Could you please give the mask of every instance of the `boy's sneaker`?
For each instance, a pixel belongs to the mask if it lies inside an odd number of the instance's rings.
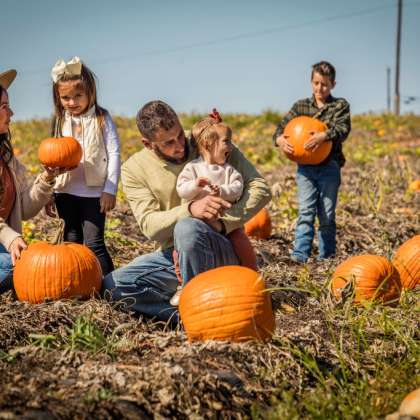
[[[319,257],[319,255],[316,259],[317,263],[331,263],[335,261],[335,254],[327,257]]]
[[[293,262],[297,264],[304,264],[308,261],[302,258],[292,254],[291,256],[290,254],[290,260]]]
[[[182,290],[182,286],[178,286],[177,289],[176,293],[172,296],[170,300],[170,304],[173,306],[179,306],[180,295],[181,295]]]

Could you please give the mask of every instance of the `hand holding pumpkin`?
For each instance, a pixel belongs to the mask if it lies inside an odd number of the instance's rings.
[[[53,178],[57,177],[59,174],[64,172],[64,170],[61,170],[61,173],[59,167],[48,167],[43,165],[44,171],[43,175],[48,177]]]
[[[48,167],[43,165],[44,171],[41,175],[41,176],[45,181],[50,183],[51,182],[58,176],[68,171],[75,169],[78,166],[74,166],[70,168]]]
[[[286,153],[293,154],[294,150],[292,145],[288,142],[288,136],[286,136],[283,134],[279,136],[278,136],[276,140],[276,144]]]
[[[327,140],[327,136],[326,132],[313,132],[308,140],[304,145],[304,149],[306,150],[315,151],[323,142]]]
[[[9,252],[11,256],[13,266],[16,266],[15,265],[17,261],[20,257],[23,250],[27,249],[27,245],[23,239],[22,237],[18,236],[12,242],[9,247]]]

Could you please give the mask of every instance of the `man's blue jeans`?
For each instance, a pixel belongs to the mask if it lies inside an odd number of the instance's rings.
[[[142,314],[164,321],[178,322],[178,313],[176,308],[170,305],[169,301],[175,292],[179,283],[175,273],[172,255],[173,248],[137,257],[126,266],[118,269],[104,277],[102,292],[105,296],[109,294],[112,300],[120,300],[126,302],[130,309]],[[174,230],[174,239],[175,247],[178,251],[180,268],[183,279],[186,283],[197,274],[219,266],[240,264],[229,240],[224,236],[216,232],[201,220],[193,218],[184,218],[177,223]]]
[[[298,197],[299,205],[299,214],[296,229],[293,255],[299,262],[305,262],[311,255],[312,244],[314,237],[314,227],[315,217],[318,216],[319,224],[318,234],[319,248],[319,260],[333,256],[336,251],[336,230],[335,213],[338,191],[341,182],[340,169],[339,164],[334,160],[332,160],[324,165],[298,165],[296,180],[297,180]]]
[[[13,287],[13,267],[11,259],[10,253],[8,253],[4,246],[0,244],[0,294],[12,289]]]

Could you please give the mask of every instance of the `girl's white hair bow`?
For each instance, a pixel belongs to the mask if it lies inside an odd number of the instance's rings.
[[[54,83],[58,81],[65,75],[81,75],[82,63],[79,57],[75,56],[66,64],[64,60],[60,59],[56,62],[51,71],[51,76]]]

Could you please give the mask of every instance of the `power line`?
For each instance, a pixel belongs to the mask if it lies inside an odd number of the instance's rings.
[[[395,8],[395,5],[389,5],[387,6],[379,6],[345,14],[336,15],[315,19],[302,23],[284,25],[261,31],[256,31],[239,34],[213,40],[206,41],[188,44],[177,47],[166,48],[147,51],[137,54],[137,56],[130,55],[118,56],[97,60],[90,63],[90,65],[97,65],[120,61],[137,59],[138,57],[162,55],[192,49],[217,45],[238,40],[263,36],[278,32],[306,27],[328,22],[356,17],[376,13],[376,12],[391,8]],[[49,71],[44,68],[25,72],[22,72],[22,76],[28,76],[44,72]],[[420,5],[420,3],[414,2],[409,5]]]

